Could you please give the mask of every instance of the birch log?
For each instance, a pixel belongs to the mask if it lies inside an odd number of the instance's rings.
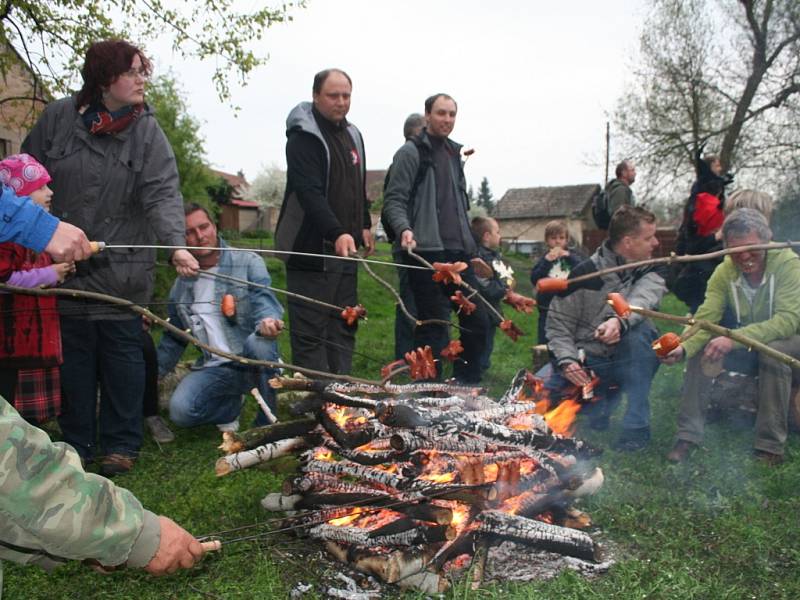
[[[215,466],[215,472],[218,477],[284,456],[298,449],[308,447],[306,437],[300,436],[263,445],[253,449],[235,453],[218,459]]]

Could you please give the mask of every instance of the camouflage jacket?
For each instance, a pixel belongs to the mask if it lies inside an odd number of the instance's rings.
[[[0,397],[0,559],[52,568],[70,559],[95,559],[107,567],[125,563],[134,567],[144,567],[155,554],[160,541],[160,526],[156,515],[144,509],[132,493],[114,485],[109,479],[83,471],[78,454],[67,444],[51,442],[44,432],[24,421],[9,403]]]

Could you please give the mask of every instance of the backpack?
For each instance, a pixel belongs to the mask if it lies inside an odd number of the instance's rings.
[[[409,194],[408,205],[408,211],[409,215],[413,215],[413,208],[415,197],[419,187],[426,176],[428,168],[432,166],[432,161],[429,147],[422,142],[421,134],[408,139],[414,143],[419,155],[419,165]],[[387,218],[385,210],[382,210],[380,220],[383,229],[389,242],[394,242],[397,237],[397,233],[392,228]],[[385,194],[391,177],[391,165],[385,176],[383,189]]]
[[[591,209],[593,218],[596,224],[599,229],[607,230],[609,226],[611,217],[609,210],[609,196],[606,189],[601,189],[592,197],[592,205]]]

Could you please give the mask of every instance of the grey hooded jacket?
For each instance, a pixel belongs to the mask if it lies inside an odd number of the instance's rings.
[[[400,251],[400,235],[405,229],[413,230],[417,251],[440,251],[444,249],[439,230],[439,217],[438,210],[435,166],[430,166],[417,190],[415,198],[409,198],[415,180],[420,162],[420,154],[413,141],[407,141],[394,155],[389,181],[384,194],[384,214],[391,227],[397,234],[394,251]],[[461,146],[448,138],[445,143],[449,146],[453,154],[450,169],[451,180],[456,189],[458,214],[452,217],[458,219],[467,254],[473,255],[478,251],[470,229],[468,216],[469,206],[466,190],[466,184],[460,156]],[[426,131],[421,134],[422,143],[431,149],[431,144]]]
[[[90,240],[104,241],[108,244],[152,245],[157,240],[165,245],[185,246],[185,223],[176,162],[172,149],[149,107],[125,130],[117,134],[101,136],[89,134],[76,107],[74,98],[68,97],[49,104],[23,143],[22,150],[37,158],[47,169],[52,179],[50,186],[53,190],[52,215],[82,229]],[[154,249],[106,249],[79,266],[77,275],[67,280],[63,287],[104,293],[141,303],[148,302],[152,295],[156,254]],[[112,315],[107,309],[94,314],[87,309],[86,317],[107,319],[132,317],[126,310]]]
[[[636,269],[625,270],[603,276],[601,290],[579,288],[562,297],[556,296],[551,302],[546,322],[548,348],[559,365],[569,361],[578,362],[578,349],[583,348],[587,354],[608,357],[613,355],[617,346],[607,345],[594,339],[594,331],[602,323],[616,314],[606,301],[609,292],[619,292],[633,305],[649,309],[656,309],[666,291],[666,283],[659,271],[651,266]],[[598,270],[624,264],[625,260],[611,249],[606,240],[590,258]],[[623,332],[645,320],[641,315],[634,313],[626,320],[621,320]]]

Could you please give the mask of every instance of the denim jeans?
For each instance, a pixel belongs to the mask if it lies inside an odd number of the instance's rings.
[[[169,401],[170,419],[177,425],[186,427],[204,424],[223,424],[232,422],[238,418],[242,407],[242,395],[256,386],[273,413],[276,408],[274,391],[270,387],[267,380],[275,374],[275,369],[263,367],[250,367],[233,361],[194,370],[181,380]],[[278,350],[276,341],[252,334],[246,340],[242,355],[246,357],[261,360],[276,361],[278,357]]]
[[[64,362],[61,367],[63,400],[62,413],[58,420],[65,442],[73,446],[83,459],[91,459],[95,453],[97,437],[103,454],[119,453],[128,456],[135,456],[142,444],[142,403],[145,381],[145,372],[141,338],[142,326],[140,317],[122,320],[94,320],[61,317],[61,327]],[[100,381],[100,408],[97,412],[97,386]]]
[[[606,419],[612,414],[623,393],[627,394],[628,402],[622,425],[623,429],[641,429],[650,426],[649,395],[652,381],[659,366],[659,362],[650,344],[659,336],[651,323],[644,321],[629,329],[623,336],[612,356],[608,357],[603,356],[587,355],[586,364],[600,380],[594,391],[596,401],[581,408],[581,413],[592,421]],[[545,382],[545,387],[553,399],[559,399],[565,396],[565,390],[576,387],[563,377],[560,369],[554,366],[552,374]]]

